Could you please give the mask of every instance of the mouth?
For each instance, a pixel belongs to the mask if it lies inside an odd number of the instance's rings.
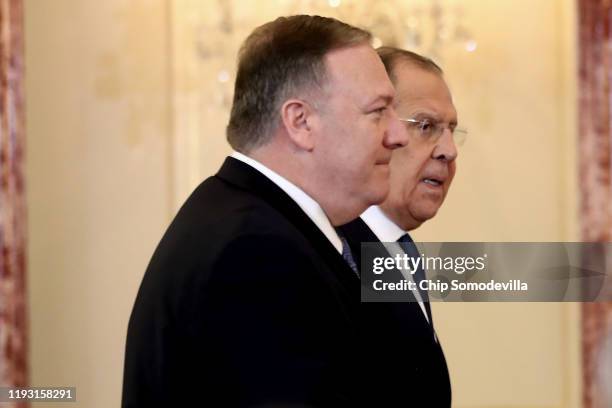
[[[442,187],[444,183],[444,179],[443,178],[431,177],[428,177],[421,179],[421,182],[433,188],[438,188]]]

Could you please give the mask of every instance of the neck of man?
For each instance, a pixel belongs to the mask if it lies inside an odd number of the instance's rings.
[[[388,206],[386,202],[383,202],[380,206],[381,209],[386,216],[398,226],[405,231],[411,231],[417,228],[422,225],[423,221],[416,220],[408,211],[398,211]]]
[[[259,147],[244,154],[256,160],[283,177],[309,195],[322,209],[333,226],[343,225],[357,218],[367,207],[338,196],[336,187],[328,185],[328,175],[318,174],[316,167],[308,157],[308,152],[301,151],[283,146],[278,143],[271,142],[263,146]]]

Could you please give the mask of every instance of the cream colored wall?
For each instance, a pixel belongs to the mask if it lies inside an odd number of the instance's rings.
[[[29,206],[29,271],[31,384],[39,386],[77,386],[77,401],[74,407],[101,408],[119,407],[125,335],[130,310],[146,264],[169,219],[171,202],[170,131],[167,3],[161,0],[25,0],[27,135],[27,187]],[[54,407],[58,405],[37,403],[36,407]]]
[[[569,155],[575,153],[576,121],[576,45],[575,6],[573,0],[527,0],[499,1],[463,0],[467,24],[478,42],[478,51],[466,57],[455,53],[442,62],[459,111],[459,119],[470,130],[469,139],[459,153],[457,175],[446,203],[437,216],[422,227],[417,234],[423,239],[510,241],[544,241],[569,240],[577,238],[575,159]]]
[[[462,2],[469,11],[470,26],[479,42],[479,50],[461,65],[444,65],[462,121],[470,128],[469,140],[460,152],[457,175],[446,203],[436,218],[413,234],[421,241],[579,241],[577,212],[576,117],[576,14],[574,1],[532,1],[526,0],[489,2],[472,0]],[[581,407],[581,388],[579,306],[571,303],[473,304],[437,304],[433,305],[438,331],[443,342],[450,369],[456,407]]]
[[[119,406],[125,331],[135,293],[149,258],[173,212],[196,183],[213,172],[229,150],[222,137],[227,113],[210,105],[202,84],[215,70],[194,57],[194,28],[218,2],[212,1],[172,0],[25,0],[27,129],[28,135],[29,263],[32,385],[77,385],[79,402],[74,406],[95,407]],[[477,52],[468,56],[450,52],[442,62],[454,94],[462,122],[470,128],[470,139],[460,153],[458,174],[449,197],[439,215],[414,234],[421,240],[551,241],[577,239],[575,168],[575,16],[573,0],[506,0],[502,1],[464,0],[466,23],[479,43]],[[445,347],[453,380],[455,407],[578,407],[580,389],[578,311],[576,304],[442,304],[434,304],[436,324]],[[274,11],[259,5],[260,22],[274,15]],[[242,2],[241,11],[253,13],[258,2]]]

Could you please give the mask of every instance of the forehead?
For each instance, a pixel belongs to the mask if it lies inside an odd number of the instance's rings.
[[[455,119],[457,115],[449,89],[442,76],[409,63],[399,62],[393,70],[395,80],[396,100],[395,99],[397,109],[400,114],[410,114],[419,109],[430,111],[443,117],[447,120]]]
[[[393,98],[395,91],[393,86],[378,55],[370,45],[364,44],[334,50],[325,55],[325,60],[329,85],[334,91],[350,95],[355,98],[357,103],[366,103],[377,98]]]

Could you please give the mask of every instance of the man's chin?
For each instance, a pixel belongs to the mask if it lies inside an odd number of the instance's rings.
[[[419,208],[413,211],[412,210],[412,215],[415,220],[421,224],[429,220],[434,217],[437,213],[439,206],[428,206],[423,208]]]
[[[368,207],[372,205],[376,205],[382,203],[387,197],[389,193],[389,182],[378,182],[380,183],[372,187],[369,191],[368,197],[369,203]]]

